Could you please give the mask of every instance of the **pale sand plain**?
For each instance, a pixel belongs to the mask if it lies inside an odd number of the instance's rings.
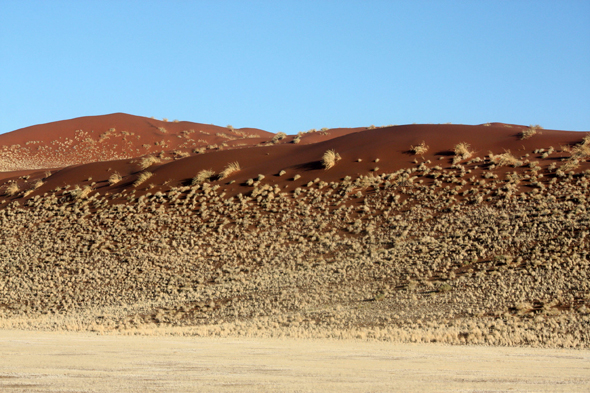
[[[338,392],[436,391],[441,392],[590,392],[590,351],[583,350],[477,346],[451,346],[435,344],[406,344],[353,340],[317,340],[254,338],[250,339],[101,335],[86,333],[68,333],[14,330],[1,330],[0,335],[0,391],[7,392]]]

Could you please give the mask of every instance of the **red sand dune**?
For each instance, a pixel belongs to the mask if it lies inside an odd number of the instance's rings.
[[[36,179],[44,179],[44,184],[27,197],[40,195],[57,187],[91,185],[96,191],[113,193],[132,188],[141,170],[137,157],[157,154],[164,160],[146,169],[154,174],[149,180],[136,188],[138,195],[187,184],[202,169],[212,169],[217,175],[231,162],[238,162],[242,170],[222,181],[214,180],[229,196],[249,192],[252,188],[245,183],[263,174],[267,183],[275,184],[288,192],[318,178],[327,182],[340,181],[346,176],[377,175],[417,166],[419,162],[431,160],[429,166],[451,167],[454,145],[463,142],[470,144],[475,157],[484,157],[490,153],[499,154],[509,151],[518,158],[531,161],[538,160],[543,168],[568,156],[556,153],[544,160],[532,153],[536,149],[553,147],[559,153],[562,146],[578,144],[585,134],[577,132],[543,130],[529,139],[521,139],[521,132],[528,127],[495,123],[484,125],[409,125],[374,128],[327,129],[300,134],[300,143],[294,143],[292,135],[271,144],[273,133],[251,128],[234,130],[223,127],[186,122],[167,122],[123,114],[101,116],[87,117],[29,127],[0,136],[0,161],[8,168],[12,165],[25,167],[17,172],[4,172],[0,178],[16,180],[22,190],[27,190]],[[335,167],[327,171],[322,167],[321,157],[329,149],[335,150],[342,158]],[[430,147],[423,156],[415,155],[409,150],[424,141]],[[11,155],[7,154],[6,145],[20,145],[15,154],[22,159],[10,164]],[[210,149],[200,154],[193,153],[194,148],[215,144],[220,145],[225,142],[226,146]],[[115,185],[109,185],[108,178],[114,172],[121,173],[123,180]],[[183,159],[175,155],[174,151],[185,151],[191,154]],[[475,176],[483,170],[474,164],[470,168]],[[51,175],[38,168],[54,168]],[[501,171],[505,172],[513,169],[505,166]],[[248,138],[255,133],[260,138]],[[424,178],[427,184],[435,180]],[[285,170],[285,174],[279,177],[279,172]],[[27,179],[21,179],[26,174],[31,176]],[[31,170],[24,170],[29,165]]]
[[[9,171],[54,168],[58,168],[83,163],[114,160],[142,156],[148,154],[170,153],[175,151],[190,152],[196,148],[224,144],[228,146],[245,145],[252,145],[271,139],[273,134],[265,131],[251,128],[236,129],[183,121],[170,122],[120,113],[107,115],[83,117],[33,126],[0,135],[0,172]]]

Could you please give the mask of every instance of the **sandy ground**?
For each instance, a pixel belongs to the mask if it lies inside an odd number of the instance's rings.
[[[117,336],[26,331],[0,331],[0,392],[190,392],[194,391],[251,392],[282,392],[343,391],[366,392],[408,391],[471,392],[590,392],[590,351],[493,347],[447,346],[431,344],[400,344],[353,341],[256,339],[224,339],[181,337]]]

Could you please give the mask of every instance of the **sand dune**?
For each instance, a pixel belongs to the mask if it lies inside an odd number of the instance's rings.
[[[0,328],[77,331],[150,333],[155,329],[169,329],[178,335],[238,337],[356,338],[379,341],[582,348],[589,346],[590,285],[588,281],[590,217],[586,207],[590,174],[590,139],[583,133],[495,123],[480,125],[414,125],[314,130],[291,136],[255,130],[160,121],[121,114],[76,119],[32,127],[0,136],[0,145],[38,146],[37,150],[4,149],[0,161],[19,166],[17,172],[3,172],[0,188],[0,272]],[[84,150],[87,137],[104,150]],[[76,137],[76,128],[95,135]],[[151,143],[147,153],[139,148],[146,140]],[[30,164],[35,156],[41,164]]]

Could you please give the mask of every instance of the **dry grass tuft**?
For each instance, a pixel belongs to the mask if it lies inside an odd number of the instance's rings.
[[[411,146],[410,152],[411,151],[417,155],[421,155],[425,154],[428,150],[429,148],[430,147],[425,144],[425,141],[422,141],[422,143],[416,146]]]
[[[139,165],[142,170],[146,169],[152,165],[160,162],[161,160],[158,158],[154,156],[147,156],[145,157],[144,157],[140,160]]]
[[[139,176],[133,184],[134,187],[137,187],[144,182],[153,176],[153,173],[152,173],[148,171],[144,171],[139,174]]]
[[[529,139],[537,133],[539,129],[542,129],[542,127],[538,125],[530,125],[527,129],[523,130],[520,134],[521,140]]]
[[[503,154],[495,155],[491,158],[491,161],[498,167],[504,166],[508,166],[519,167],[523,165],[523,162],[515,157],[511,154],[510,150],[506,150]]]
[[[121,181],[122,179],[121,173],[115,172],[109,177],[108,181],[111,186]]]
[[[324,153],[324,154],[322,158],[322,163],[326,171],[327,170],[331,168],[334,167],[337,161],[341,160],[341,158],[339,154],[333,150],[329,150]]]
[[[215,172],[211,169],[206,169],[199,171],[197,175],[193,178],[191,183],[193,186],[198,185],[206,181],[211,179],[215,174]]]
[[[74,190],[70,191],[70,194],[74,200],[82,200],[87,198],[89,194],[93,191],[92,187],[88,185],[87,185],[82,188],[81,189],[78,185]]]
[[[278,133],[274,135],[271,141],[273,143],[277,143],[281,140],[285,138],[286,138],[287,135],[283,132],[278,132]]]
[[[16,194],[20,191],[20,189],[17,183],[13,182],[8,185],[5,190],[5,195],[10,196],[12,196]]]
[[[469,144],[465,142],[461,142],[454,147],[454,152],[456,157],[455,158],[453,162],[467,159],[471,157],[473,153],[470,149],[471,148]]]
[[[241,170],[240,166],[238,162],[230,162],[219,175],[219,180],[225,179],[234,173],[239,171]]]

